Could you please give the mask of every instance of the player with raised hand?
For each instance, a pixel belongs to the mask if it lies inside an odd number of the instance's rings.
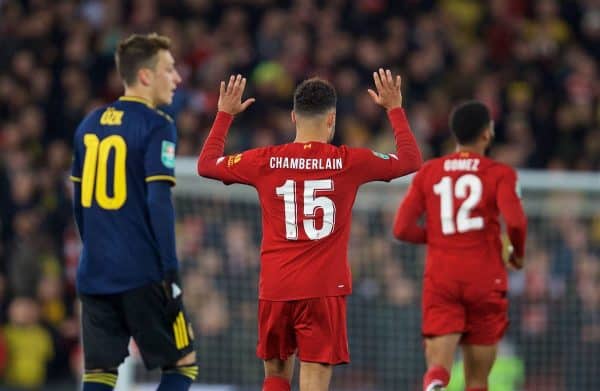
[[[493,122],[487,108],[477,101],[468,101],[456,107],[451,114],[450,127],[458,145],[455,153],[427,162],[416,174],[406,196],[399,207],[394,224],[394,237],[404,241],[427,244],[427,256],[424,276],[422,309],[423,313],[422,332],[425,342],[425,352],[428,369],[424,377],[423,391],[443,390],[449,381],[449,375],[457,345],[462,344],[467,391],[487,391],[487,378],[495,360],[497,344],[508,326],[507,307],[507,272],[503,261],[499,213],[504,219],[508,236],[513,250],[506,261],[516,268],[522,268],[523,262],[527,221],[521,205],[517,179],[514,169],[484,156],[494,136]],[[423,213],[425,217],[424,227],[418,223]]]
[[[130,338],[135,340],[147,369],[160,367],[163,372],[158,390],[187,391],[198,373],[191,328],[184,312],[175,246],[174,213],[170,189],[175,183],[174,170],[175,162],[176,130],[170,117],[155,107],[171,103],[174,91],[181,80],[175,68],[168,38],[154,34],[132,36],[120,42],[115,55],[117,68],[125,86],[125,94],[117,101],[93,111],[82,122],[74,135],[74,159],[71,178],[74,183],[74,213],[83,245],[77,276],[77,286],[82,304],[82,334],[85,368],[83,391],[111,391],[117,382],[117,367],[127,357]]]
[[[351,224],[351,211],[359,186],[369,181],[388,181],[415,171],[421,166],[421,156],[402,108],[401,77],[393,78],[391,72],[381,69],[373,75],[377,92],[369,91],[375,102],[385,108],[393,128],[396,142],[396,154],[383,154],[364,148],[337,147],[329,144],[333,137],[336,117],[336,96],[334,88],[327,82],[316,78],[306,80],[296,87],[291,118],[296,126],[295,142],[250,150],[229,156],[223,156],[226,137],[234,116],[247,108],[254,99],[241,100],[246,81],[239,75],[231,77],[226,85],[222,81],[217,115],[198,160],[198,174],[225,182],[247,184],[257,189],[262,211],[262,238],[258,312],[259,326],[257,356],[264,360],[265,376],[263,391],[289,391],[295,357],[300,360],[300,391],[323,391],[328,389],[333,365],[349,362],[346,323],[346,296],[351,293],[351,277],[347,259],[347,248]]]

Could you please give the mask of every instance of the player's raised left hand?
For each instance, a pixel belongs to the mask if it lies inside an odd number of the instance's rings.
[[[374,82],[377,92],[372,89],[368,89],[369,94],[375,103],[383,107],[388,111],[398,107],[402,107],[401,78],[398,74],[394,79],[390,70],[386,69],[380,68],[378,72],[374,72],[373,75]]]
[[[246,99],[243,103],[241,100],[246,84],[246,78],[243,78],[239,73],[237,76],[231,75],[227,84],[222,80],[220,84],[220,93],[218,103],[218,111],[222,111],[230,114],[235,115],[247,109],[256,100],[253,98]]]

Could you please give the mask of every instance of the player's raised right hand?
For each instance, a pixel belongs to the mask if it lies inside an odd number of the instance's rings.
[[[402,107],[401,78],[398,74],[394,79],[390,70],[386,69],[380,68],[378,72],[374,72],[373,77],[377,93],[372,89],[368,89],[368,92],[376,104],[377,104],[383,107],[388,111],[398,107]]]
[[[244,111],[248,107],[256,100],[253,98],[246,99],[243,103],[241,100],[246,84],[246,78],[243,78],[239,73],[237,76],[231,75],[228,84],[221,80],[220,87],[220,93],[218,103],[218,111],[222,111],[234,115]]]

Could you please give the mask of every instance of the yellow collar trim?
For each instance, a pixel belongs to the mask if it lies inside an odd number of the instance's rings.
[[[155,106],[151,104],[151,102],[144,98],[139,97],[135,96],[122,96],[118,99],[121,101],[128,101],[141,103],[151,108],[155,108]]]

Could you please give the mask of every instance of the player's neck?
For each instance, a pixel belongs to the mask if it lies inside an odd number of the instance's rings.
[[[142,100],[146,101],[148,105],[152,107],[156,107],[156,105],[153,98],[152,97],[151,93],[143,88],[140,88],[136,86],[134,87],[126,87],[125,89],[124,96],[127,97],[139,98]]]
[[[316,132],[312,130],[309,130],[298,128],[296,130],[296,137],[294,141],[296,143],[318,142],[327,143],[329,138],[324,134],[326,132],[320,131]]]
[[[484,147],[477,145],[458,145],[456,149],[456,152],[464,152],[473,153],[481,155],[485,155],[485,147]]]

